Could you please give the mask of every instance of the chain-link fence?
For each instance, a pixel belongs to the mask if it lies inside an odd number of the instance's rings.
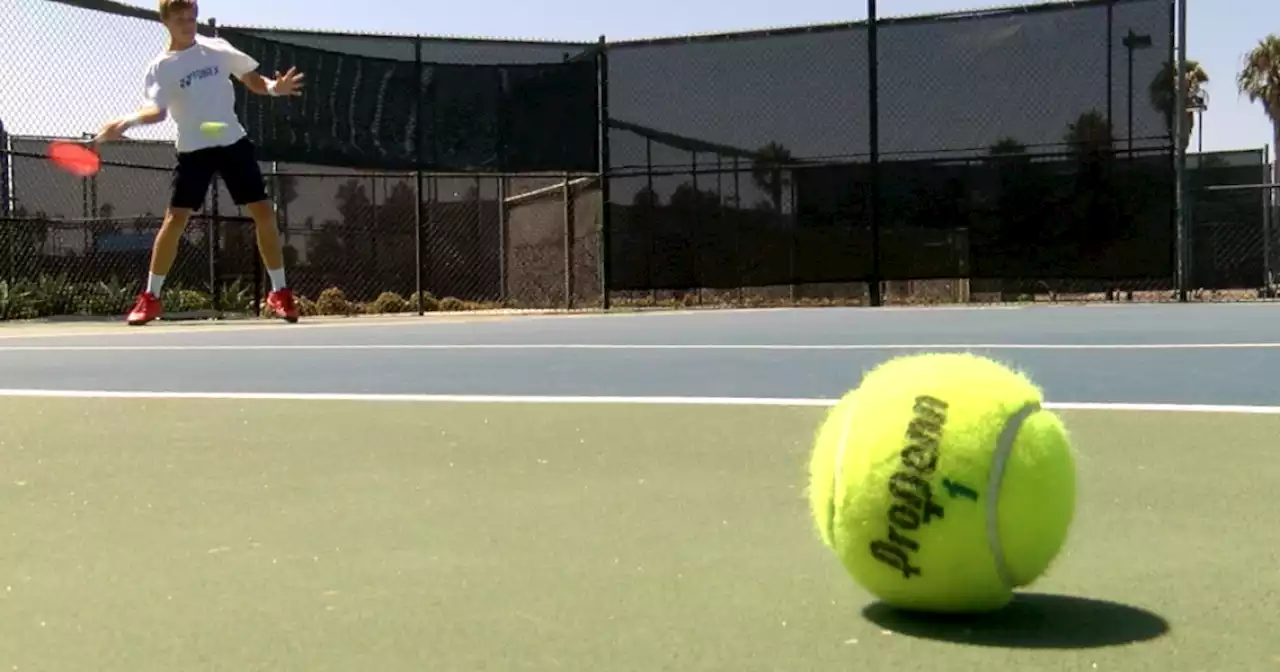
[[[267,73],[296,66],[309,76],[306,96],[283,100],[238,93],[238,113],[256,146],[275,202],[290,280],[306,311],[333,312],[493,307],[574,309],[626,304],[746,305],[1122,298],[1173,299],[1179,286],[1171,82],[1175,26],[1170,0],[1086,0],[1005,9],[746,33],[624,42],[531,42],[343,34],[249,26],[201,25],[258,59]],[[132,141],[104,147],[104,169],[93,178],[74,178],[52,168],[42,154],[51,137],[81,137],[138,103],[143,68],[164,46],[155,12],[105,0],[0,0],[0,75],[7,83],[0,136],[0,217],[5,217],[4,280],[24,293],[62,277],[77,295],[126,294],[140,282],[170,186],[172,122],[134,132]],[[1266,156],[1247,151],[1188,157],[1187,287],[1242,297],[1274,283],[1280,247],[1260,190],[1211,188],[1265,182]],[[218,185],[191,224],[169,286],[183,307],[254,311],[264,286],[253,224]],[[36,311],[99,311],[94,301],[70,299]],[[32,78],[54,68],[67,80],[53,90]]]
[[[296,66],[308,75],[307,96],[295,101],[255,97],[238,90],[237,111],[258,150],[275,207],[291,286],[307,312],[387,312],[494,307],[562,308],[598,306],[602,295],[594,250],[600,226],[597,169],[597,65],[592,44],[502,42],[329,34],[259,28],[222,28],[210,20],[201,33],[221,37],[258,59],[265,73]],[[54,137],[89,137],[105,120],[137,107],[144,67],[165,45],[155,12],[118,3],[74,0],[5,0],[0,27],[0,75],[7,83],[0,130],[0,214],[6,227],[4,279],[13,288],[10,315],[121,312],[145,279],[150,250],[170,192],[175,129],[170,121],[130,132],[130,142],[102,146],[103,169],[91,178],[76,178],[54,167],[44,155]],[[168,311],[257,311],[265,288],[253,221],[218,180],[184,234],[177,262],[166,282]],[[57,89],[37,85],[30,63],[56,68],[73,48],[77,65]],[[56,285],[59,301],[32,298],[45,292]]]
[[[690,302],[729,299],[864,303],[879,289],[888,302],[1020,297],[1029,283],[1038,294],[1075,285],[1163,287],[1175,280],[1174,151],[1159,82],[1173,55],[1173,4],[1163,0],[1057,4],[776,31],[612,44],[608,51],[611,189],[611,286],[659,301],[664,294],[682,295]]]
[[[556,176],[358,172],[274,163],[262,166],[274,202],[289,280],[305,314],[345,314],[497,308],[572,308],[598,305],[601,294],[596,259],[600,204],[596,177],[567,174]],[[92,178],[72,178],[52,168],[36,154],[12,152],[13,206],[0,219],[0,274],[10,298],[0,297],[0,315],[36,317],[65,314],[113,315],[126,309],[144,280],[153,241],[163,218],[150,212],[120,217],[119,202],[138,207],[165,202],[169,172],[135,164],[104,162],[104,170]],[[188,223],[163,297],[170,313],[258,312],[265,289],[254,224],[247,210],[235,206],[220,179],[202,210]],[[45,139],[9,138],[14,145],[41,144]]]

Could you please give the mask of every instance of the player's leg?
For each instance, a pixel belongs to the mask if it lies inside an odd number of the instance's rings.
[[[266,184],[255,155],[252,143],[247,138],[242,140],[224,149],[219,169],[233,201],[238,205],[246,207],[254,221],[259,249],[271,283],[272,288],[267,298],[267,305],[274,315],[291,322],[297,322],[298,311],[294,297],[286,281],[282,244],[279,235],[277,219],[266,189]]]
[[[176,260],[181,238],[193,210],[202,204],[212,177],[212,169],[207,154],[200,152],[179,155],[173,178],[171,198],[159,231],[154,239],[146,286],[127,316],[128,323],[135,326],[145,324],[161,316],[163,311],[161,298],[165,279]]]

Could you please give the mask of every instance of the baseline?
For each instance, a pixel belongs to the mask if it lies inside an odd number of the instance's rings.
[[[838,399],[817,398],[688,397],[676,396],[592,396],[405,394],[337,393],[184,392],[111,390],[0,389],[0,398],[148,399],[161,400],[197,399],[202,400],[319,401],[481,404],[563,404],[746,406],[801,407],[831,407]],[[1280,415],[1280,406],[1247,405],[1077,402],[1047,402],[1044,407],[1053,410],[1072,410]]]
[[[752,351],[844,351],[957,350],[1055,350],[1078,351],[1133,350],[1217,350],[1280,349],[1280,342],[1218,343],[1098,343],[1092,344],[1046,343],[852,344],[681,344],[538,343],[380,344],[158,344],[136,345],[38,345],[0,346],[0,352],[58,352],[207,351],[376,351],[563,350]]]

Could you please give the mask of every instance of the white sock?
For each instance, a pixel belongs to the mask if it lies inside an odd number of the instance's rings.
[[[156,297],[160,297],[165,277],[166,276],[148,273],[147,291]]]
[[[275,291],[279,291],[287,287],[285,276],[285,269],[282,267],[278,269],[267,269],[274,292]]]

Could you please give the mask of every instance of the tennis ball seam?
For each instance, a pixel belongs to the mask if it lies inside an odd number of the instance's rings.
[[[841,491],[839,485],[843,467],[845,451],[848,444],[849,433],[854,420],[854,415],[851,404],[845,421],[842,425],[841,434],[838,441],[832,478],[828,519],[828,536],[834,547],[838,547],[836,535],[838,529],[836,518],[838,509],[836,501],[837,493]]]
[[[1020,430],[1030,416],[1042,409],[1042,404],[1033,401],[1025,404],[1007,419],[998,438],[992,458],[985,515],[988,543],[996,573],[1002,585],[1011,588],[1016,586],[1004,554],[999,527],[1000,492],[1008,461]],[[840,509],[837,499],[849,434],[854,418],[850,412],[842,426],[837,446],[828,506],[827,526],[828,536],[834,546],[838,547],[837,533],[839,529],[837,518]]]
[[[1025,404],[1016,412],[1006,420],[993,453],[989,479],[987,503],[985,512],[988,542],[998,577],[1002,584],[1010,589],[1016,584],[1006,562],[1000,537],[999,522],[1000,491],[1008,460],[1021,427],[1031,415],[1041,410],[1041,403],[1032,401]]]

